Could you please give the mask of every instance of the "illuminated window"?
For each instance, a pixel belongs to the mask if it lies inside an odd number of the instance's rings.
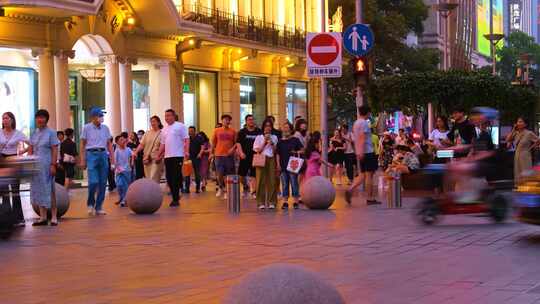
[[[295,117],[300,116],[307,119],[307,83],[303,82],[289,81],[288,80],[286,90],[286,101],[287,119],[291,122],[293,122]]]
[[[266,78],[245,76],[240,77],[240,110],[241,126],[243,126],[245,122],[244,118],[248,113],[254,116],[256,122],[260,125],[266,116],[267,106],[267,101]]]

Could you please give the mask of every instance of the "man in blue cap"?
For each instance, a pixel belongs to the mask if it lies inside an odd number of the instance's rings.
[[[88,178],[88,196],[87,203],[89,215],[106,215],[106,213],[102,208],[104,199],[109,168],[109,160],[112,167],[115,162],[110,130],[107,126],[103,124],[104,111],[99,108],[95,107],[90,109],[89,113],[91,122],[84,126],[81,135],[81,168],[87,168]]]

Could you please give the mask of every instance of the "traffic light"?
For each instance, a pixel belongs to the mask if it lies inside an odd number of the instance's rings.
[[[368,81],[370,72],[369,61],[370,60],[366,57],[356,57],[351,61],[352,63],[353,74],[358,85],[366,85]]]

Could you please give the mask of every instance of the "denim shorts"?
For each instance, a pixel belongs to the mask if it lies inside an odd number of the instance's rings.
[[[225,175],[231,175],[235,174],[235,166],[234,157],[232,156],[216,156],[215,159],[215,163],[216,171],[218,174]]]

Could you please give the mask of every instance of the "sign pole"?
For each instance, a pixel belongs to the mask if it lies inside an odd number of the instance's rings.
[[[320,80],[321,85],[321,89],[320,96],[321,94],[320,107],[320,123],[322,139],[322,159],[327,162],[328,158],[328,137],[327,114],[327,94],[326,81],[324,77],[321,77]],[[320,0],[321,12],[321,32],[326,32],[326,4],[326,0]],[[328,178],[328,167],[325,165],[323,165],[323,175]]]
[[[356,12],[356,23],[361,25],[362,21],[362,0],[356,0],[355,4],[356,4],[355,10]],[[356,96],[357,114],[358,117],[358,107],[362,106],[364,101],[363,100],[363,91],[362,86],[361,86],[357,84]]]

